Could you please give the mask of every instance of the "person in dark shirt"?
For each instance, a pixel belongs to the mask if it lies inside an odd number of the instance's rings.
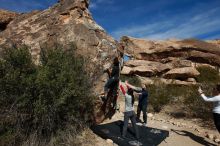
[[[140,114],[142,110],[143,113],[143,118],[145,126],[147,123],[147,111],[148,97],[148,93],[145,86],[143,86],[141,91],[139,91],[139,100],[137,110],[137,118],[140,119]]]
[[[136,87],[132,85],[127,82],[126,81],[126,85],[133,89],[134,91],[138,93],[139,96],[138,99],[137,115],[137,120],[140,121],[140,114],[142,110],[143,114],[143,117],[144,125],[148,124],[147,123],[147,112],[148,96],[148,92],[145,85],[142,86],[142,88],[138,87]]]

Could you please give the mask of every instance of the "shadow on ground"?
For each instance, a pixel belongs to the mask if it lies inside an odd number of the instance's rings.
[[[111,139],[112,141],[120,146],[133,146],[138,145],[138,144],[134,142],[136,141],[134,134],[133,129],[130,124],[127,132],[126,139],[123,139],[121,135],[122,130],[123,126],[123,121],[114,121],[116,122],[100,125],[95,125],[91,127],[91,130],[96,134],[105,139]],[[139,146],[153,146],[158,145],[169,136],[169,132],[164,130],[156,129],[148,127],[142,126],[138,126],[140,135],[139,143]]]
[[[190,132],[183,130],[176,130],[172,129],[170,130],[178,134],[179,135],[186,136],[190,138],[198,143],[202,144],[200,145],[209,146],[218,146],[214,144],[207,141],[202,137],[196,135]]]

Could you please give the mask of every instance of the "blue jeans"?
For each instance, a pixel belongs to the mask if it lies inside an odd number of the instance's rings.
[[[136,137],[138,140],[140,138],[138,128],[136,124],[136,117],[134,111],[127,111],[129,112],[125,112],[124,115],[124,123],[122,135],[124,138],[126,136],[128,124],[129,118],[131,120],[133,128],[134,128]]]

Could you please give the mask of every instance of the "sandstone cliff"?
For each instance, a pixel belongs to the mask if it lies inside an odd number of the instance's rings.
[[[153,77],[159,77],[163,83],[167,83],[182,84],[187,85],[196,83],[195,78],[200,73],[196,70],[196,66],[207,65],[211,67],[220,67],[220,50],[219,41],[203,41],[191,39],[181,40],[174,40],[156,41],[134,38],[125,36],[121,38],[121,43],[124,44],[126,49],[125,52],[134,59],[128,61],[125,65],[124,69],[122,70],[122,74],[129,75],[138,75],[144,83],[149,84],[153,84]]]

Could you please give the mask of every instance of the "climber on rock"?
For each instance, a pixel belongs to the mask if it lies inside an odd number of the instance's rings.
[[[109,69],[105,70],[106,73],[108,73],[109,78],[104,87],[104,96],[102,97],[105,101],[107,99],[108,93],[110,89],[113,89],[113,96],[117,96],[117,94],[119,79],[120,69],[118,57],[115,57],[113,61],[113,65],[111,70]]]
[[[118,55],[120,68],[120,72],[123,68],[124,62],[124,49],[125,49],[122,43],[119,43],[118,50],[117,48],[118,52]]]

